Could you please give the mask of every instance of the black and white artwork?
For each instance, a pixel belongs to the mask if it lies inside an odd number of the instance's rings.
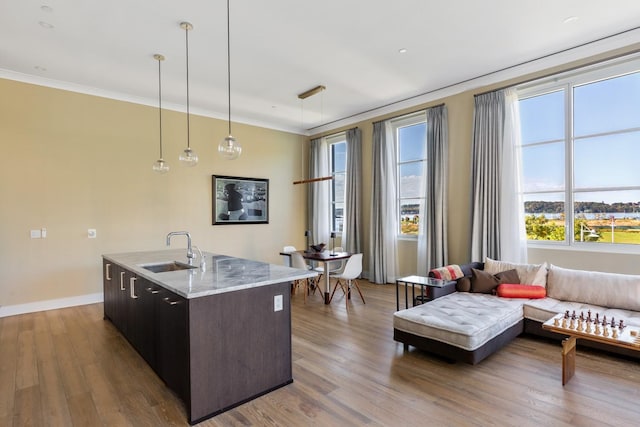
[[[212,175],[213,225],[230,224],[245,224],[268,223],[268,209],[269,183],[268,179],[237,177]]]

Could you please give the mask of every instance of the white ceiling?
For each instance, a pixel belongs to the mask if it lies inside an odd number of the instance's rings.
[[[571,51],[583,55],[640,42],[640,0],[447,0],[366,0],[231,0],[231,120],[283,130],[313,132],[419,103],[454,85],[468,89],[527,70],[539,69],[570,58]],[[226,6],[225,0],[0,0],[0,77],[30,82],[157,106],[157,63],[151,56],[160,52],[168,58],[162,63],[163,107],[184,111],[186,102],[185,35],[178,23],[189,20],[195,28],[189,34],[191,112],[227,119]],[[296,95],[322,83],[328,90],[301,102]]]

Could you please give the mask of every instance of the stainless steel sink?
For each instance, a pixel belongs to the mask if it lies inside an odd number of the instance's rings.
[[[163,263],[140,265],[145,269],[155,273],[159,273],[166,272],[197,268],[198,267],[175,261],[167,262]]]

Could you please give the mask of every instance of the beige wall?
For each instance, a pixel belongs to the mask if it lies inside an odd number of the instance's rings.
[[[158,155],[158,112],[156,108],[0,79],[0,230],[0,307],[97,293],[101,292],[101,253],[165,249],[165,236],[171,230],[189,230],[196,246],[209,251],[277,263],[282,262],[278,252],[286,244],[302,246],[304,242],[306,187],[291,183],[303,175],[300,162],[304,139],[298,135],[239,124],[233,124],[233,133],[243,145],[243,155],[235,161],[222,160],[216,153],[218,142],[227,134],[226,122],[192,115],[191,128],[191,145],[200,156],[200,164],[193,169],[178,165],[177,155],[186,147],[186,121],[184,113],[163,111],[164,158],[171,163],[171,172],[159,176],[150,169]],[[266,178],[270,180],[270,224],[211,226],[211,174]],[[47,239],[30,239],[30,230],[44,228],[48,231]],[[186,238],[173,239],[172,246],[186,247]],[[97,239],[87,239],[88,228],[97,228]]]
[[[640,43],[625,48],[578,61],[559,67],[486,87],[481,87],[471,91],[467,91],[419,106],[366,120],[346,127],[358,127],[362,130],[363,144],[363,203],[365,214],[363,219],[365,239],[364,243],[365,253],[369,254],[370,243],[368,239],[369,234],[371,198],[372,124],[374,122],[443,103],[447,106],[449,122],[449,147],[448,246],[449,263],[464,263],[470,261],[470,219],[471,181],[470,173],[471,157],[471,142],[473,115],[474,95],[508,85],[512,85],[542,76],[613,57],[640,49]],[[634,262],[637,255],[537,248],[530,248],[529,259],[532,263],[546,261],[560,266],[582,269],[640,274],[639,264]],[[415,274],[417,262],[417,249],[415,241],[403,240],[398,242],[399,276]],[[346,128],[337,128],[314,136],[330,135]],[[368,256],[365,255],[364,266],[365,271],[369,270]]]

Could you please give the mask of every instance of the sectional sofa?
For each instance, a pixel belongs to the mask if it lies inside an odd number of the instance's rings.
[[[487,259],[482,263],[476,262],[459,266],[464,276],[456,280],[456,292],[417,306],[394,312],[393,324],[395,340],[404,344],[406,349],[409,345],[450,359],[474,364],[478,363],[523,333],[558,339],[565,337],[542,329],[542,324],[555,315],[567,311],[586,314],[589,310],[608,318],[623,319],[626,325],[640,328],[640,276],[567,269],[547,264],[515,264]],[[508,283],[514,280],[513,269],[517,274],[520,284],[544,288],[543,298],[506,298],[495,295],[491,285],[499,284],[501,275],[508,277]],[[579,345],[594,347],[640,359],[640,352],[591,341],[580,341]]]

